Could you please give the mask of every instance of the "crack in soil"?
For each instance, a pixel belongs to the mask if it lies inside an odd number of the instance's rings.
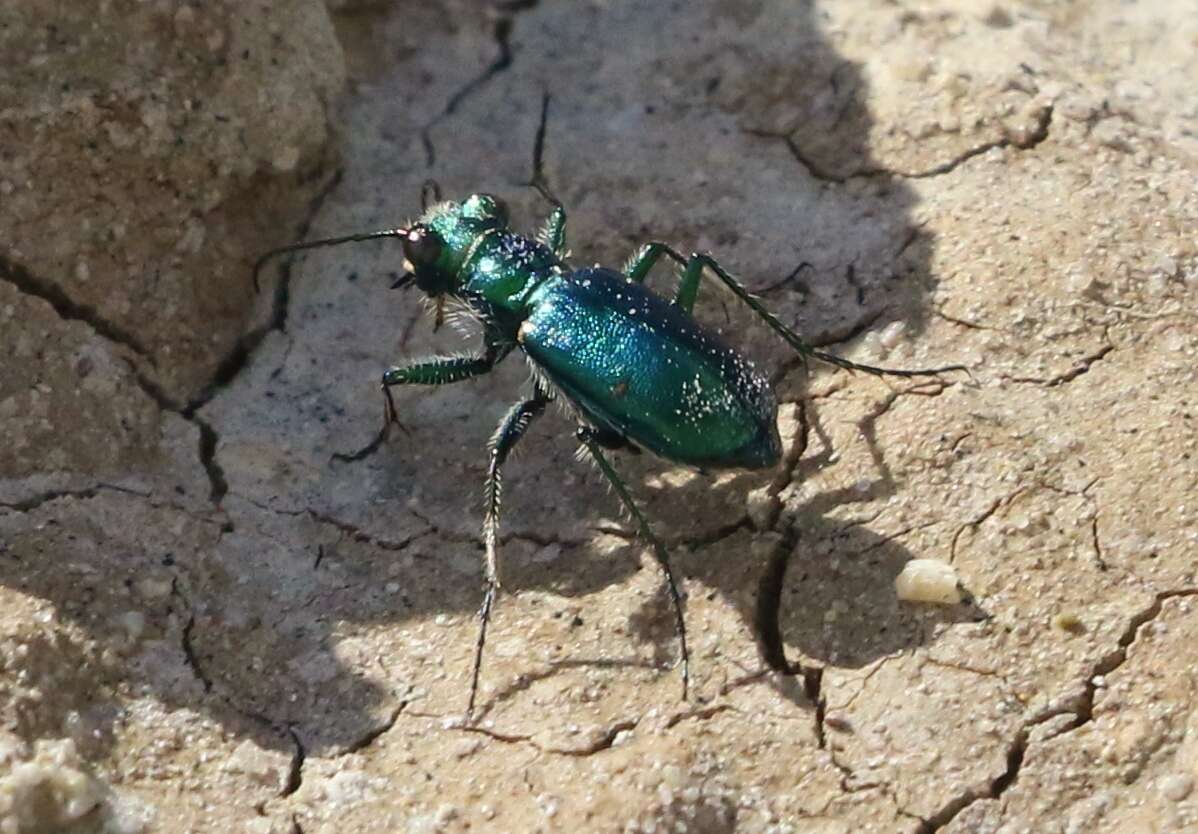
[[[958,529],[951,540],[950,549],[949,564],[954,564],[957,553],[958,541],[966,530],[976,529],[987,520],[995,514],[998,510],[1007,506],[1029,488],[1025,486],[1020,486],[1011,492],[995,500],[979,514]]]
[[[212,689],[212,682],[202,670],[192,639],[196,619],[194,613],[189,613],[188,619],[182,630],[181,637],[181,646],[187,666],[191,669],[193,676],[200,682],[205,693],[210,693]]]
[[[400,702],[394,707],[386,721],[368,730],[345,746],[344,750],[337,755],[339,757],[359,752],[373,744],[378,739],[394,728],[400,716],[408,706],[409,702],[405,700]]]
[[[852,767],[840,760],[828,744],[827,699],[822,690],[824,667],[807,668],[787,660],[781,630],[781,600],[787,568],[799,540],[799,519],[793,514],[784,519],[780,535],[780,540],[767,562],[760,581],[753,623],[763,660],[769,668],[789,676],[800,676],[805,696],[814,706],[812,721],[818,748],[828,751],[830,762],[841,772],[841,788],[848,793],[879,786],[874,784],[853,785],[856,774]],[[892,390],[863,421],[872,425],[892,408],[897,400],[907,395],[938,397],[953,384],[936,379],[898,390]],[[777,495],[792,479],[808,444],[810,425],[805,404],[800,402],[798,412],[799,436],[786,467],[786,476],[778,478],[773,486]],[[942,522],[929,522],[924,524],[912,525],[889,536],[875,546],[881,546],[917,529],[932,526]],[[856,522],[852,526],[870,523],[882,514],[878,513],[868,520]]]
[[[691,709],[678,712],[668,718],[663,726],[667,729],[671,729],[677,725],[689,720],[706,721],[718,714],[726,712],[741,712],[729,703],[718,703],[707,706]]]
[[[331,515],[310,509],[306,509],[295,513],[284,511],[275,511],[287,515],[295,515],[306,514],[315,521],[332,526],[355,541],[372,545],[391,552],[399,552],[405,550],[412,542],[431,534],[436,531],[431,529],[418,532],[398,541],[394,541],[373,536],[355,525],[337,518]]]
[[[198,455],[209,482],[209,500],[216,507],[228,491],[227,479],[216,458],[219,436],[215,428],[196,413],[237,376],[270,332],[277,330],[285,332],[289,298],[290,264],[284,266],[280,280],[275,287],[271,315],[264,324],[242,335],[227,356],[219,362],[212,377],[195,397],[183,405],[177,402],[155,381],[133,362],[127,360],[137,385],[161,410],[175,413],[198,428],[200,435]],[[128,349],[152,367],[157,367],[152,353],[131,334],[104,318],[94,309],[73,300],[60,288],[36,276],[0,254],[0,279],[8,281],[21,292],[41,299],[50,305],[62,320],[82,321],[100,336]],[[305,234],[324,201],[340,181],[341,175],[338,171],[311,202],[307,216],[300,228],[299,235]]]
[[[0,508],[22,513],[31,512],[47,504],[64,499],[76,499],[85,501],[95,498],[102,493],[113,493],[142,500],[152,509],[165,509],[182,514],[197,522],[218,526],[218,536],[233,529],[227,519],[208,513],[202,513],[169,501],[155,500],[152,492],[143,492],[132,488],[110,483],[100,482],[84,488],[47,490],[16,501],[0,502]]]
[[[209,500],[215,508],[228,491],[228,485],[222,468],[216,459],[216,452],[219,441],[219,436],[211,424],[194,413],[191,409],[176,402],[154,381],[131,365],[130,368],[139,387],[157,406],[161,411],[174,413],[197,428],[199,435],[197,450],[198,459],[206,474],[209,484]]]
[[[793,675],[795,671],[785,656],[785,647],[781,632],[781,601],[787,568],[798,540],[797,524],[791,523],[782,531],[780,539],[770,556],[760,579],[754,616],[754,627],[763,660],[769,668],[787,675]]]
[[[1165,601],[1173,598],[1198,596],[1198,588],[1184,588],[1157,593],[1152,603],[1143,611],[1133,616],[1119,639],[1117,648],[1097,663],[1086,681],[1083,697],[1078,708],[1075,721],[1058,735],[1070,732],[1090,722],[1093,717],[1094,702],[1098,686],[1097,678],[1107,676],[1115,671],[1126,662],[1131,648],[1137,639],[1142,628],[1160,615]]]
[[[211,423],[195,415],[191,419],[200,431],[199,454],[200,461],[207,475],[209,483],[209,501],[214,506],[218,506],[228,491],[228,483],[223,470],[216,459],[216,454],[219,438]]]
[[[153,355],[130,334],[103,318],[93,309],[75,302],[61,289],[34,276],[23,268],[0,256],[0,280],[6,280],[21,292],[45,300],[63,321],[80,321],[89,326],[99,336],[129,350],[153,367],[156,363]],[[222,470],[215,460],[215,451],[218,438],[213,428],[194,414],[195,409],[208,399],[203,397],[184,407],[177,403],[133,361],[125,357],[136,384],[162,411],[169,411],[196,425],[200,432],[199,459],[208,476],[210,499],[215,506],[227,491],[227,483]],[[244,365],[244,358],[236,369]]]
[[[392,552],[401,552],[417,540],[439,532],[434,525],[430,524],[421,516],[415,516],[428,525],[428,529],[420,531],[398,541],[378,537],[353,524],[326,513],[311,508],[293,509],[276,508],[239,493],[232,493],[233,497],[244,501],[262,512],[291,518],[306,516],[319,523],[330,526],[357,542],[368,544]],[[318,558],[318,562],[324,558],[322,553]]]
[[[773,283],[751,291],[753,295],[761,296],[781,288],[786,285],[793,283],[796,289],[804,300],[810,295],[810,288],[803,282],[798,280],[798,277],[804,269],[809,269],[815,272],[815,266],[804,259],[789,274]]]
[[[272,297],[270,314],[266,321],[239,337],[232,349],[218,364],[211,378],[203,387],[198,394],[177,410],[186,419],[192,419],[198,411],[232,382],[248,363],[253,354],[271,332],[277,331],[285,333],[290,304],[291,258],[282,263]],[[305,217],[299,225],[296,236],[300,240],[306,236],[325,201],[341,182],[343,173],[339,168],[328,181],[310,201]]]
[[[773,517],[771,531],[780,533],[779,539],[768,559],[760,580],[752,625],[755,632],[763,660],[769,668],[790,675],[795,674],[786,658],[780,623],[781,601],[786,571],[799,537],[797,523],[793,517],[786,520],[782,531],[776,530],[782,514],[780,505]],[[784,461],[784,470],[770,486],[771,499],[780,504],[779,494],[793,481],[797,469],[808,447],[811,429],[806,403],[800,401],[797,405],[797,437]]]
[[[908,395],[934,398],[939,396],[955,383],[945,381],[938,378],[915,383],[909,387],[890,391],[884,399],[860,419],[859,423],[874,425],[878,419],[887,414],[899,399]]]
[[[940,659],[928,654],[923,659],[925,663],[944,668],[985,677],[994,677],[1006,683],[1006,678],[996,670],[974,667],[967,664],[954,662]]]
[[[1096,510],[1094,515],[1091,520],[1091,534],[1092,546],[1094,551],[1096,564],[1100,570],[1105,571],[1109,568],[1105,559],[1099,536],[1098,526],[1099,520],[1099,514]]]
[[[981,144],[941,164],[922,171],[906,173],[884,169],[863,170],[862,176],[886,175],[912,179],[928,178],[950,173],[962,164],[973,158],[996,148],[1006,148],[1011,147],[1021,150],[1031,150],[1048,138],[1053,112],[1052,106],[1044,106],[1036,112],[1036,126],[1024,137],[1006,135],[999,139]]]
[[[296,793],[302,785],[303,777],[303,767],[307,757],[307,751],[301,739],[293,726],[286,726],[286,732],[295,748],[290,764],[286,780],[280,791],[280,797],[287,797]]]
[[[293,723],[277,721],[259,712],[239,706],[230,695],[216,691],[213,680],[202,668],[194,643],[193,636],[197,621],[193,607],[180,587],[177,577],[172,583],[171,594],[180,600],[187,614],[187,620],[182,629],[180,642],[185,661],[193,676],[201,685],[205,695],[213,695],[237,715],[276,734],[288,736],[294,748],[286,780],[278,793],[280,797],[287,797],[295,793],[302,784],[302,769],[307,756],[307,751]]]
[[[813,715],[814,731],[819,749],[827,749],[825,726],[827,700],[822,691],[824,667],[814,666],[807,668],[798,663],[792,663],[786,658],[784,640],[781,633],[781,600],[787,568],[799,539],[797,519],[792,517],[781,532],[780,539],[769,559],[760,581],[752,625],[757,635],[757,640],[763,661],[771,669],[787,676],[801,678],[805,697],[814,705]]]
[[[842,334],[829,334],[829,337],[818,344],[812,343],[812,347],[828,347],[852,341],[869,330],[886,312],[885,308],[881,308],[847,328]]]
[[[422,128],[420,134],[426,158],[426,164],[430,169],[436,162],[435,148],[430,132],[445,119],[453,115],[461,104],[484,87],[497,76],[509,70],[513,63],[514,55],[510,41],[515,16],[519,13],[534,8],[539,0],[524,0],[499,5],[495,7],[501,13],[494,23],[492,37],[497,47],[498,54],[484,70],[466,82],[450,95],[443,110]]]
[[[60,287],[35,275],[19,264],[0,253],[0,279],[9,283],[20,293],[40,299],[50,305],[62,320],[83,322],[99,335],[128,349],[152,366],[156,364],[152,352],[131,333],[105,318],[94,308],[74,300]]]
[[[352,523],[313,508],[293,509],[276,508],[239,493],[232,493],[236,497],[263,512],[288,517],[306,516],[319,523],[330,526],[357,542],[368,544],[392,552],[404,551],[415,541],[433,535],[455,543],[468,545],[480,551],[483,545],[480,538],[441,528],[423,514],[409,507],[408,511],[415,517],[426,524],[427,528],[399,540],[381,538]],[[547,535],[524,531],[512,531],[500,537],[498,544],[502,545],[516,541],[523,541],[539,547],[556,545],[566,548],[580,547],[588,542],[554,535]],[[617,528],[596,528],[603,532],[623,536],[625,532]],[[323,560],[325,554],[318,553],[317,564]]]
[[[46,504],[65,498],[90,499],[96,497],[101,491],[109,491],[146,498],[150,495],[125,487],[104,483],[98,483],[89,487],[77,489],[63,489],[51,490],[36,494],[18,501],[8,502],[0,501],[0,507],[18,512],[28,512]]]
[[[904,809],[899,809],[904,815],[922,820],[915,830],[915,834],[934,834],[950,823],[961,811],[980,800],[997,799],[1014,783],[1024,762],[1031,727],[1037,722],[1032,722],[1020,728],[1007,751],[1005,770],[990,781],[984,790],[970,787],[959,796],[955,797],[934,814],[926,818],[921,818]]]
[[[131,363],[131,370],[140,389],[153,400],[160,410],[176,414],[199,429],[198,458],[209,480],[209,502],[217,507],[228,492],[228,481],[217,459],[219,433],[211,423],[199,416],[197,412],[222,390],[228,386],[247,365],[252,355],[272,331],[286,332],[286,323],[289,307],[291,270],[288,260],[280,269],[280,278],[274,289],[271,314],[264,323],[239,337],[232,350],[218,365],[211,379],[204,385],[199,394],[186,403],[178,403],[156,382]],[[301,224],[298,235],[304,237],[324,201],[340,182],[342,172],[338,171],[312,200],[306,218]]]
[[[923,819],[915,834],[934,834],[949,824],[962,811],[977,801],[998,798],[1016,782],[1025,760],[1031,729],[1059,715],[1070,713],[1069,709],[1050,709],[1035,715],[1022,724],[1007,748],[1005,769],[988,783],[984,790],[972,787],[949,801],[937,813]],[[1097,678],[1111,674],[1126,662],[1130,649],[1144,626],[1160,615],[1165,600],[1181,597],[1198,596],[1198,588],[1185,588],[1158,592],[1148,607],[1132,616],[1118,641],[1117,647],[1098,661],[1085,678],[1085,691],[1074,712],[1074,721],[1048,738],[1056,738],[1071,732],[1092,721],[1095,695],[1098,688]]]
[[[532,734],[516,733],[507,733],[479,725],[462,724],[454,728],[464,732],[482,735],[505,743],[529,745],[539,752],[572,757],[587,757],[611,749],[620,733],[633,730],[639,724],[639,719],[626,719],[610,726],[590,744],[575,748],[549,746],[539,743]],[[412,713],[421,717],[434,718],[438,716]]]
[[[943,320],[967,329],[982,331],[991,331],[1006,332],[1000,328],[953,316],[944,312],[940,307],[934,307],[932,313]]]
[[[658,535],[659,540],[669,551],[684,549],[691,552],[714,545],[733,536],[740,531],[754,528],[748,515],[744,514],[735,520],[715,528],[701,535],[691,536],[681,536],[669,538]],[[644,543],[637,531],[607,524],[598,524],[591,528],[597,532],[615,537],[634,545]],[[536,542],[534,536],[512,534],[511,538],[524,539]],[[584,542],[568,542],[572,546],[582,544]]]
[[[901,179],[926,179],[950,173],[971,159],[997,148],[1015,148],[1021,150],[1031,150],[1048,138],[1054,108],[1050,106],[1045,106],[1036,111],[1036,123],[1025,136],[1007,134],[998,139],[985,142],[973,147],[942,163],[923,170],[905,171],[880,167],[864,167],[843,175],[835,174],[823,168],[802,150],[791,134],[744,128],[745,133],[756,137],[784,142],[792,157],[812,178],[825,183],[840,185],[857,178],[891,177]]]
[[[909,656],[902,650],[898,650],[880,658],[869,667],[864,676],[860,679],[858,688],[849,697],[844,703],[839,705],[838,711],[848,711],[866,689],[867,685],[880,670],[893,661]]]
[[[1049,388],[1066,384],[1087,373],[1095,363],[1101,360],[1114,350],[1114,345],[1108,343],[1092,353],[1085,356],[1069,370],[1052,378],[1022,377],[1013,377],[1003,376],[1004,381],[1021,384],[1034,384]]]

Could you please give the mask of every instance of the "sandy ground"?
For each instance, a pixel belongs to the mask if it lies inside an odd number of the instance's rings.
[[[977,834],[1198,832],[1198,467],[1195,457],[1198,255],[1198,11],[1190,1],[692,2],[338,3],[292,0],[205,4],[33,0],[0,10],[0,547],[0,833],[581,831]],[[475,383],[398,393],[405,433],[355,463],[332,457],[365,445],[380,425],[379,373],[390,364],[471,344],[448,327],[434,334],[415,296],[386,289],[401,257],[390,241],[317,251],[270,265],[255,296],[249,267],[261,252],[289,241],[394,225],[419,213],[421,182],[433,176],[449,198],[487,190],[507,199],[519,227],[535,231],[548,208],[528,184],[539,130],[542,174],[569,208],[573,262],[617,265],[650,238],[713,253],[805,337],[859,361],[909,367],[964,362],[973,374],[897,382],[807,367],[712,281],[697,314],[759,362],[778,389],[786,460],[776,471],[705,476],[642,456],[616,458],[683,577],[695,686],[683,704],[672,616],[657,567],[595,471],[574,461],[573,423],[557,412],[537,423],[505,475],[502,577],[475,724],[462,723],[481,589],[481,498],[487,438],[528,377],[517,356]],[[951,564],[967,598],[949,606],[899,600],[894,579],[915,558]],[[668,294],[674,278],[664,267],[651,283]]]

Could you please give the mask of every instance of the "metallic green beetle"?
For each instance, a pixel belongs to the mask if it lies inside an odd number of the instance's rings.
[[[533,367],[533,393],[510,408],[493,435],[485,493],[485,586],[466,716],[473,713],[490,613],[499,587],[497,561],[501,469],[510,451],[547,404],[560,395],[578,418],[577,438],[616,492],[663,569],[672,601],[679,638],[684,700],[689,682],[689,659],[681,600],[666,550],[604,454],[604,449],[647,450],[666,460],[707,470],[721,468],[763,468],[775,465],[781,457],[776,400],[769,382],[752,363],[690,317],[705,266],[802,356],[845,369],[908,377],[965,369],[959,365],[917,370],[895,370],[863,365],[812,348],[771,313],[708,254],[686,257],[662,242],[644,245],[621,272],[601,267],[575,270],[566,263],[565,210],[545,189],[541,191],[555,206],[536,241],[510,230],[506,206],[492,195],[476,194],[461,202],[437,202],[414,225],[282,247],[261,257],[254,273],[274,253],[376,238],[400,238],[407,271],[393,286],[416,286],[440,305],[448,298],[462,303],[484,326],[484,344],[477,356],[435,356],[388,369],[382,378],[386,409],[382,433],[351,460],[375,450],[397,418],[390,388],[402,385],[442,385],[483,375],[518,347]],[[663,255],[685,267],[674,301],[666,302],[643,285],[646,276]]]

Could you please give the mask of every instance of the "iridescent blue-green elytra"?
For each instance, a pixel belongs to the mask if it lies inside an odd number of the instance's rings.
[[[611,269],[592,268],[551,276],[530,293],[526,319],[517,332],[518,341],[538,369],[597,427],[609,429],[665,459],[701,467],[769,467],[780,459],[780,443],[776,427],[776,403],[769,384],[751,363],[670,303]]]

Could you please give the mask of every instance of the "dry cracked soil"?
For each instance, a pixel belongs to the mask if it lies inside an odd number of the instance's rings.
[[[466,2],[23,0],[0,9],[0,833],[701,832],[960,834],[1198,832],[1198,385],[1198,7],[1188,0],[766,0]],[[615,459],[670,551],[686,597],[694,691],[681,703],[676,637],[659,570],[595,470],[576,462],[572,422],[556,412],[536,424],[505,474],[502,577],[475,723],[461,722],[481,596],[481,495],[489,434],[527,381],[518,358],[470,384],[399,392],[402,431],[358,461],[334,457],[367,444],[380,424],[379,372],[388,365],[471,343],[449,327],[435,333],[414,294],[388,290],[401,258],[392,241],[309,251],[268,265],[255,295],[250,268],[259,253],[291,241],[396,225],[419,212],[421,183],[434,177],[449,198],[484,190],[506,197],[521,228],[536,229],[548,206],[527,184],[538,173],[567,205],[573,262],[617,265],[650,238],[713,253],[805,338],[858,361],[904,367],[963,362],[971,372],[904,381],[809,367],[712,282],[696,313],[755,359],[777,386],[785,458],[775,471],[704,475],[641,455]],[[950,565],[965,592],[959,604],[914,603],[896,594],[895,578],[916,558]],[[663,267],[650,283],[667,294],[675,277]]]

